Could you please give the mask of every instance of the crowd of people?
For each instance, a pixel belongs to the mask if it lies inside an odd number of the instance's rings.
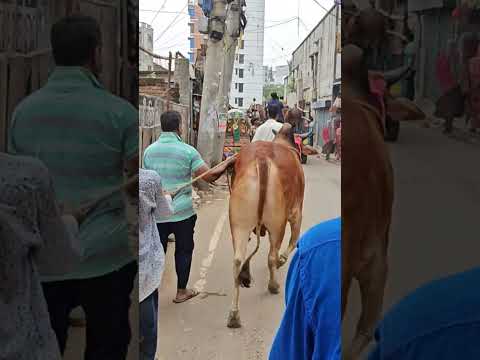
[[[177,189],[189,183],[192,177],[204,175],[204,180],[214,182],[230,166],[234,164],[235,158],[230,158],[213,171],[209,169],[196,149],[181,141],[181,116],[178,112],[170,111],[161,115],[162,132],[158,140],[146,149],[144,155],[144,169],[140,169],[140,255],[139,266],[141,302],[140,306],[141,340],[140,349],[143,359],[154,359],[157,349],[158,295],[167,247],[169,235],[173,233],[175,237],[175,266],[177,277],[177,293],[172,302],[181,304],[199,294],[196,290],[187,288],[194,247],[194,230],[197,216],[193,210],[191,185],[176,193]],[[291,359],[294,353],[296,359],[311,359],[321,354],[329,354],[328,358],[339,358],[340,350],[339,321],[333,321],[340,316],[334,311],[339,311],[339,287],[340,221],[338,220],[318,226],[306,234],[299,243],[299,251],[317,261],[306,261],[304,256],[298,255],[294,260],[289,273],[287,301],[287,309],[270,356],[271,359]],[[276,133],[280,132],[286,125],[276,120],[281,107],[275,106],[268,106],[268,119],[258,128],[252,141],[273,141]],[[297,345],[284,341],[294,330],[298,337],[309,339],[309,343],[301,342]],[[332,310],[326,318],[312,315],[320,306],[326,306]],[[332,275],[319,282],[317,278],[322,272],[318,266],[328,267]],[[300,281],[299,272],[309,267],[309,275],[304,283]],[[301,328],[292,327],[291,316],[302,322]],[[311,295],[304,299],[298,297],[299,292],[306,291]],[[319,337],[320,328],[324,329],[328,336]],[[323,297],[326,291],[330,296]]]

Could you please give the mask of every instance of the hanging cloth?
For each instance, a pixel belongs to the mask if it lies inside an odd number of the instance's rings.
[[[209,17],[213,9],[213,0],[203,0],[203,2],[201,5],[203,11],[206,17]]]
[[[437,78],[442,89],[442,94],[453,88],[457,85],[457,83],[451,69],[450,63],[446,53],[441,53],[438,57],[436,63],[436,72]]]

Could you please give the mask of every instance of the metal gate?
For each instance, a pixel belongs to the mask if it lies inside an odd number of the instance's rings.
[[[331,114],[330,113],[327,109],[323,108],[324,109],[316,109],[315,112],[315,119],[316,127],[315,125],[316,138],[315,145],[321,148],[324,144],[322,133],[323,129],[327,126],[328,122],[331,118]]]

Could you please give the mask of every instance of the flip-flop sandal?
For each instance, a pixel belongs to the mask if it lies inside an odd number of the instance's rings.
[[[182,300],[173,299],[172,301],[177,304],[185,302],[199,295],[199,292],[195,290],[191,290],[191,293],[187,296],[186,297],[181,299]]]

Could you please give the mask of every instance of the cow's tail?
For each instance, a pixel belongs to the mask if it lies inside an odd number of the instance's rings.
[[[262,226],[263,214],[266,198],[267,189],[268,183],[269,169],[267,160],[265,158],[257,159],[257,174],[259,182],[259,201],[257,209],[257,217],[256,232],[255,230],[257,241],[256,246],[253,252],[248,256],[243,265],[240,272],[239,277],[240,284],[244,287],[249,288],[251,283],[250,265],[250,261],[254,255],[258,252],[260,243],[260,239]]]

